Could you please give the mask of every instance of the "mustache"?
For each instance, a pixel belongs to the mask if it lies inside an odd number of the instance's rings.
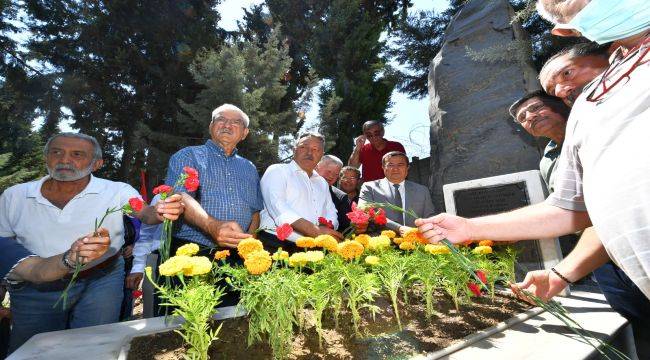
[[[56,166],[55,164],[54,170],[69,170],[76,171],[76,170],[72,165],[68,164],[57,164]]]

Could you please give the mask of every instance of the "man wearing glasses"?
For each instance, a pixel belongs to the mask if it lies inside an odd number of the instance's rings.
[[[405,153],[405,149],[401,143],[394,141],[390,141],[384,138],[384,128],[381,122],[375,120],[365,121],[362,127],[363,134],[355,139],[355,147],[348,161],[348,165],[353,166],[358,168],[361,164],[362,182],[372,181],[380,179],[384,177],[382,165],[382,159],[384,155],[392,151],[397,151]]]
[[[530,272],[516,290],[523,288],[544,299],[552,298],[570,283],[579,279],[611,259],[616,262],[645,295],[650,299],[650,162],[647,155],[650,151],[647,137],[650,132],[650,52],[650,1],[614,1],[595,0],[578,2],[574,1],[540,0],[537,4],[543,15],[555,23],[553,34],[565,36],[581,35],[600,44],[614,41],[618,48],[608,69],[585,89],[575,102],[568,123],[554,191],[547,201],[507,213],[470,219],[444,214],[416,221],[422,233],[433,243],[446,238],[454,243],[487,238],[498,241],[547,238],[576,232],[593,224],[598,237],[583,237],[569,255],[553,269]]]

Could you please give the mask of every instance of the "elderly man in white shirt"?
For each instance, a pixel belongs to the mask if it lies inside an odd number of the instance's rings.
[[[294,151],[293,160],[287,164],[274,164],[267,169],[261,180],[261,188],[265,206],[261,214],[261,231],[258,235],[267,249],[273,251],[280,247],[289,252],[295,251],[295,240],[302,236],[314,237],[323,234],[333,235],[337,239],[342,239],[342,235],[333,229],[319,224],[319,216],[331,221],[336,229],[338,225],[337,213],[329,192],[329,186],[323,177],[314,170],[323,155],[325,139],[322,135],[311,133],[305,133],[298,138]],[[276,235],[275,228],[286,223],[290,224],[295,231],[284,241],[280,241]]]
[[[107,209],[120,208],[139,193],[129,185],[98,178],[90,174],[103,165],[102,152],[98,141],[89,135],[71,133],[61,133],[52,137],[45,146],[45,158],[49,175],[39,180],[16,185],[6,190],[0,197],[0,237],[18,242],[31,252],[42,257],[49,257],[67,250],[73,242],[81,236],[93,231],[96,219],[102,217]],[[67,305],[54,307],[69,279],[39,284],[23,283],[10,286],[11,308],[13,322],[10,351],[14,350],[36,333],[104,324],[118,321],[123,293],[124,263],[119,251],[125,241],[122,214],[117,212],[107,216],[102,225],[110,233],[111,245],[103,256],[87,264],[81,272],[75,285],[69,289]],[[154,208],[149,206],[133,214],[146,223],[161,223],[164,217],[175,221],[182,212],[181,195],[173,195]]]

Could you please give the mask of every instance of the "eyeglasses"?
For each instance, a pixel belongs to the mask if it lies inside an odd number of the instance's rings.
[[[604,72],[596,86],[587,97],[586,100],[590,102],[598,102],[612,89],[622,82],[623,79],[629,79],[631,73],[640,65],[644,64],[650,60],[643,61],[650,49],[648,45],[650,38],[648,38],[629,52],[624,60],[611,64]],[[626,71],[607,86],[607,79],[617,71],[622,71],[622,67],[631,59],[635,56],[636,52],[640,52],[642,46],[646,46],[638,56],[635,62],[631,64],[628,70]],[[612,64],[616,64],[613,67]]]
[[[518,116],[518,117],[513,119],[516,123],[523,124],[528,121],[528,116],[527,118],[526,113],[531,113],[536,114],[544,108],[545,108],[545,104],[542,102],[538,102],[529,105],[525,108],[517,112]]]
[[[221,118],[222,117],[215,119],[215,121],[214,122],[221,125],[227,125],[244,126],[244,122],[240,119],[229,119]]]

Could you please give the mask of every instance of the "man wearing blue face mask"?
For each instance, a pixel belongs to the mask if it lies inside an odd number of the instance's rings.
[[[621,268],[646,296],[650,299],[650,159],[650,143],[647,138],[650,131],[650,1],[644,0],[539,0],[538,7],[542,15],[557,24],[552,33],[562,36],[581,35],[600,43],[613,41],[617,48],[606,71],[587,85],[575,102],[568,121],[554,192],[545,202],[507,213],[470,219],[444,214],[415,221],[421,231],[432,243],[446,238],[454,243],[488,238],[497,241],[549,238],[581,230],[592,224],[598,236],[578,243],[573,252],[552,269],[531,272],[513,290],[525,289],[544,299],[552,298],[570,283],[579,279],[611,259]]]

